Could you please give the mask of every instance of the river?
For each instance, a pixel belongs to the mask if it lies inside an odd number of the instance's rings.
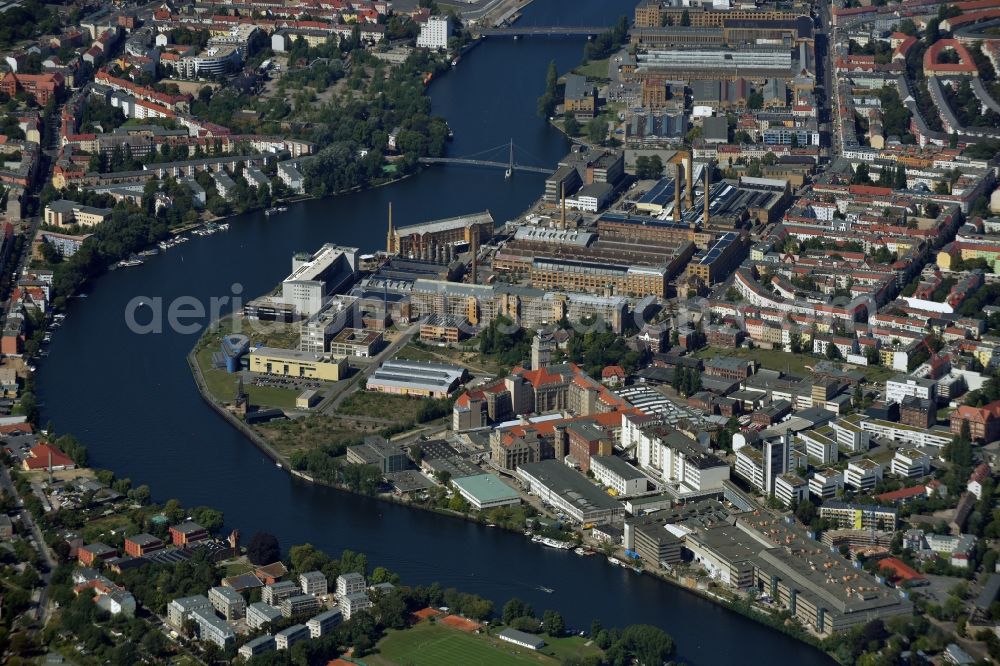
[[[776,658],[805,666],[830,663],[825,654],[676,587],[607,564],[603,557],[584,558],[538,546],[518,535],[297,481],[278,468],[201,400],[184,359],[199,334],[136,335],[128,330],[123,313],[130,299],[194,297],[202,302],[232,294],[232,284],[240,284],[245,299],[268,291],[289,272],[291,253],[331,242],[374,250],[384,247],[387,207],[391,200],[397,226],[490,208],[499,223],[514,217],[542,193],[544,176],[518,173],[507,182],[499,170],[438,166],[391,186],[326,200],[304,202],[269,220],[261,212],[232,218],[231,231],[193,240],[137,267],[111,272],[89,285],[89,298],[73,300],[65,325],[53,336],[49,357],[41,362],[36,379],[44,422],[53,421],[59,433],[73,432],[89,448],[92,465],[150,485],[158,502],[176,496],[185,506],[210,505],[225,512],[227,527],[240,529],[245,541],[258,529],[276,534],[283,548],[308,541],[334,555],[347,548],[367,553],[372,564],[386,566],[414,585],[438,582],[492,598],[498,606],[515,594],[541,609],[559,609],[571,626],[586,627],[597,617],[607,626],[646,623],[660,626],[677,640],[678,659],[691,664],[762,663]],[[431,84],[434,113],[446,117],[456,134],[448,154],[462,157],[512,140],[532,153],[519,159],[552,166],[567,150],[567,140],[535,114],[536,97],[543,91],[546,64],[554,59],[562,73],[579,62],[582,46],[580,39],[491,40],[467,54],[458,67]],[[576,0],[571,18],[561,16],[569,1],[535,0],[521,20],[535,25],[612,23],[619,14],[630,14],[634,0]]]

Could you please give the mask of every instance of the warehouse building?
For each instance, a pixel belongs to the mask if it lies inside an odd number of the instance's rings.
[[[292,265],[292,273],[282,281],[282,301],[286,304],[293,306],[299,316],[308,317],[319,311],[324,305],[330,296],[346,289],[354,282],[358,266],[357,261],[358,248],[341,247],[328,243],[313,254],[299,253],[293,256]]]
[[[467,371],[462,366],[429,362],[392,359],[383,363],[367,381],[366,388],[370,390],[401,395],[438,398],[447,398],[467,379]]]
[[[620,521],[624,517],[625,507],[600,490],[585,477],[559,460],[550,459],[537,462],[518,465],[516,474],[530,493],[551,504],[578,524]]]
[[[503,506],[520,504],[520,496],[516,491],[505,484],[498,476],[491,474],[474,475],[451,480],[451,484],[465,500],[477,510],[483,510]]]

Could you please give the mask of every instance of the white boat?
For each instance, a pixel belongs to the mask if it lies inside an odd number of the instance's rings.
[[[277,468],[282,469],[283,467],[281,463],[275,463]]]
[[[539,543],[552,548],[563,550],[567,550],[573,547],[571,542],[558,541],[547,537],[539,537]]]
[[[582,556],[586,555],[586,551],[582,547],[578,547],[574,549],[575,554]]]
[[[608,559],[607,557],[609,563],[615,566],[621,566],[622,564],[620,561],[612,556],[608,556]]]
[[[219,224],[218,229],[221,231],[228,231],[230,227],[230,223],[224,223],[220,225]]]

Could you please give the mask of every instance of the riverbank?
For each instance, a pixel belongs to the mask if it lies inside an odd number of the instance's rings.
[[[405,507],[425,510],[431,513],[472,523],[524,534],[526,539],[532,534],[513,526],[492,524],[486,515],[459,511],[428,505],[389,493],[378,493],[371,495],[354,490],[345,484],[317,478],[294,468],[290,459],[275,448],[263,437],[217,400],[207,386],[193,348],[187,359],[200,394],[216,413],[242,433],[266,456],[297,480],[330,488],[342,493],[351,494]],[[822,641],[802,630],[797,624],[789,624],[768,613],[766,609],[753,606],[749,600],[736,594],[730,595],[719,594],[710,590],[711,582],[704,588],[698,584],[705,578],[675,574],[668,571],[642,567],[634,572],[638,575],[646,574],[672,586],[710,602],[738,613],[758,623],[781,632],[816,649],[822,650]],[[574,532],[572,540],[598,554],[602,553],[598,543],[589,540],[582,532]],[[616,559],[622,567],[633,568],[621,547],[617,547],[612,551],[603,553]],[[214,329],[222,325],[220,320],[208,328]]]

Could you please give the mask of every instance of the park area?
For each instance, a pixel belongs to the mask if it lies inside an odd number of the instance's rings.
[[[555,638],[545,637],[547,645],[539,651],[522,648],[485,634],[479,634],[469,631],[469,627],[459,628],[449,621],[455,616],[435,620],[423,620],[413,627],[402,631],[391,631],[377,644],[378,653],[364,657],[367,666],[438,666],[442,664],[463,664],[479,666],[490,666],[558,664],[567,657],[599,654],[600,650],[594,645],[585,645],[586,640],[578,637]],[[498,627],[491,627],[492,632],[497,632]]]

